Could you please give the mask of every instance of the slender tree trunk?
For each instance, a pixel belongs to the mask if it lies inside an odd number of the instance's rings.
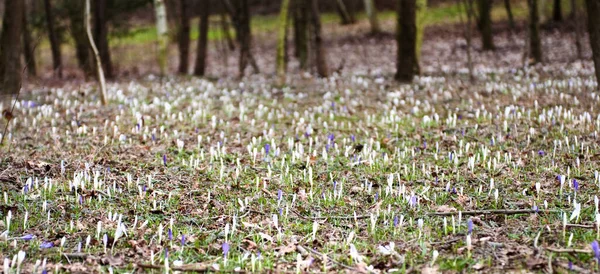
[[[4,8],[5,11],[2,26],[2,30],[0,38],[0,101],[7,99],[9,95],[18,94],[21,86],[21,49],[22,34],[24,1],[4,1]]]
[[[326,58],[326,52],[324,47],[321,33],[321,29],[320,14],[318,4],[318,0],[311,0],[311,16],[312,26],[315,43],[315,59],[317,70],[318,75],[321,77],[329,77],[329,70]]]
[[[82,69],[86,77],[93,76],[94,72],[93,59],[90,49],[90,46],[85,27],[84,15],[85,3],[80,0],[69,0],[65,1],[70,22],[70,31],[75,44],[76,56],[80,69]]]
[[[279,29],[277,46],[276,65],[276,71],[277,75],[281,78],[285,78],[286,68],[286,62],[285,58],[286,54],[287,27],[288,17],[289,4],[290,0],[283,0],[281,5],[281,9],[279,17]]]
[[[473,11],[473,4],[472,0],[462,0],[462,6],[464,7],[465,15],[466,15],[465,34],[464,32],[466,43],[467,63],[469,75],[469,80],[473,83],[475,79],[473,73],[473,69],[471,51],[472,39],[472,21],[474,12]],[[462,15],[461,17],[460,16],[462,22]]]
[[[306,0],[294,0],[294,36],[295,52],[295,56],[299,61],[300,69],[307,69],[308,51],[308,6]]]
[[[576,0],[572,0],[571,2],[571,6],[572,10],[571,12],[575,30],[574,34],[577,58],[577,59],[581,59],[583,58],[582,53],[582,33],[581,20],[579,17],[579,8],[576,4]]]
[[[535,63],[542,62],[542,50],[540,37],[539,30],[539,9],[537,0],[527,0],[529,12],[529,47],[529,51]]]
[[[22,19],[22,24],[23,32],[22,30],[23,46],[23,52],[25,61],[25,65],[30,76],[36,76],[37,74],[35,55],[32,38],[29,29],[29,22],[27,14],[27,8],[24,3]]]
[[[395,77],[396,80],[402,82],[411,82],[417,73],[415,68],[418,67],[417,62],[416,49],[417,45],[416,8],[416,0],[398,0],[397,43],[397,71]]]
[[[50,0],[44,0],[44,4],[46,16],[46,20],[52,56],[54,73],[58,78],[62,78],[62,66],[60,46],[60,42],[57,35],[54,23],[54,17],[52,8]]]
[[[377,16],[377,11],[374,2],[374,0],[364,0],[365,11],[370,23],[370,32],[373,34],[379,33],[381,31],[379,23]]]
[[[189,55],[190,33],[190,18],[188,10],[188,5],[187,0],[179,0],[180,2],[179,9],[180,7],[180,23],[178,35],[179,62],[178,72],[181,74],[187,74],[189,65]]]
[[[242,78],[244,75],[244,71],[250,62],[251,37],[250,24],[250,20],[248,0],[238,0],[236,7],[236,15],[238,19],[238,30],[236,35],[240,44],[239,74]]]
[[[595,68],[595,72],[597,81],[597,88],[600,92],[600,17],[597,15],[600,15],[600,1],[596,0],[586,0],[587,11],[588,15],[588,28],[590,44],[592,49],[592,54]]]
[[[109,45],[108,42],[108,28],[106,16],[107,0],[95,0],[94,3],[95,4],[94,11],[94,31],[93,36],[95,40],[94,42],[97,46],[98,53],[100,57],[102,67],[104,71],[105,78],[111,79],[114,77]]]
[[[160,75],[164,77],[167,73],[168,49],[168,29],[166,11],[164,0],[154,0],[154,5],[156,16],[156,24],[158,45],[157,60],[160,70]]]
[[[513,30],[515,29],[515,24],[511,6],[511,0],[504,0],[504,4],[508,19],[510,29]]]
[[[561,0],[554,0],[553,11],[553,20],[557,22],[558,22],[562,21],[563,17],[562,15]]]
[[[199,35],[197,47],[196,62],[194,71],[194,75],[199,76],[205,76],[206,63],[208,35],[209,26],[210,4],[210,0],[202,0],[199,6],[201,10],[199,11],[200,15],[199,26]]]
[[[85,5],[85,11],[84,15],[85,19],[85,25],[86,31],[90,45],[94,54],[95,59],[97,68],[96,69],[97,74],[100,87],[100,93],[101,101],[103,105],[107,105],[108,101],[106,90],[106,86],[103,68],[103,65],[99,51],[96,46],[94,40],[92,36],[91,23],[91,13],[90,11],[91,7],[90,0],[86,0]]]
[[[340,17],[341,23],[342,25],[346,25],[354,23],[351,17],[343,0],[335,0],[336,2],[336,7]]]
[[[491,0],[478,0],[479,15],[479,19],[478,26],[481,34],[482,40],[482,46],[483,50],[493,50],[495,49],[493,41],[492,29],[491,12],[492,4]]]
[[[220,15],[222,31],[224,34],[227,44],[228,48],[232,51],[235,50],[235,44],[230,31],[230,25],[225,12],[221,12]]]

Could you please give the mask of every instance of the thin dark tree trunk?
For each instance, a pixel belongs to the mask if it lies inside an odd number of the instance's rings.
[[[300,67],[302,69],[307,69],[308,51],[308,8],[307,1],[303,0],[294,0],[293,14],[294,28],[295,57],[298,58]]]
[[[539,15],[538,0],[527,0],[529,12],[529,51],[533,59],[534,63],[542,62],[542,50],[539,29]]]
[[[557,22],[563,21],[562,20],[563,18],[562,13],[561,0],[554,0],[553,11],[553,20]]]
[[[22,23],[23,29],[22,33],[23,43],[23,53],[25,60],[25,64],[27,68],[28,74],[31,76],[36,76],[37,74],[35,55],[32,38],[29,29],[29,22],[27,14],[27,8],[24,3],[22,19]]]
[[[511,6],[511,0],[504,0],[504,4],[508,19],[509,25],[509,26],[513,31],[515,28],[515,24]]]
[[[206,67],[207,46],[208,38],[209,21],[210,9],[210,0],[201,0],[200,10],[199,31],[199,35],[197,47],[196,64],[195,63],[194,75],[199,76],[204,76]]]
[[[11,1],[9,0],[4,2],[4,16],[2,26],[2,30],[0,38],[0,96],[5,98],[0,98],[0,100],[7,99],[4,95],[9,95],[18,94],[21,86],[21,52],[22,30],[24,1]]]
[[[178,37],[179,61],[179,65],[178,72],[181,74],[187,74],[189,65],[189,55],[190,33],[190,18],[188,10],[188,5],[187,0],[180,0],[180,6],[179,4],[180,12],[180,23]]]
[[[600,92],[600,17],[597,15],[600,15],[600,1],[596,0],[586,0],[587,11],[588,15],[588,27],[590,44],[592,49],[592,54],[595,68],[595,72],[597,81],[597,88]]]
[[[224,34],[227,44],[228,48],[232,51],[235,50],[235,44],[231,34],[230,29],[229,21],[225,12],[220,13],[222,31]]]
[[[82,69],[86,77],[93,77],[94,73],[94,66],[89,43],[85,28],[84,19],[84,3],[80,0],[68,0],[66,3],[70,24],[71,35],[75,43],[76,56],[80,69]]]
[[[579,17],[579,7],[577,7],[576,2],[577,1],[573,0],[571,1],[572,15],[572,20],[574,24],[575,31],[574,34],[577,58],[577,59],[581,59],[583,58],[582,53],[582,41],[581,43],[582,35],[581,20]]]
[[[481,34],[482,40],[482,46],[483,50],[493,50],[495,49],[493,41],[492,26],[491,16],[492,0],[478,0],[479,15],[479,19],[478,26]]]
[[[107,0],[95,0],[95,6],[93,11],[94,15],[94,39],[97,46],[103,69],[105,75],[107,79],[112,79],[114,76],[113,67],[111,59],[110,50],[108,42],[108,30],[106,9],[107,7]]]
[[[321,33],[321,29],[320,14],[318,4],[318,0],[311,0],[311,16],[312,26],[315,43],[315,59],[317,70],[318,75],[321,77],[329,77],[329,70],[326,58],[326,52],[324,47]]]
[[[418,63],[417,65],[416,46],[417,33],[416,26],[416,0],[398,0],[397,41],[397,71],[395,77],[396,80],[402,82],[411,82],[417,73]]]
[[[342,25],[346,25],[354,23],[343,0],[335,0],[336,2],[336,8],[340,17],[341,23]]]
[[[60,46],[60,42],[57,35],[54,23],[54,17],[50,0],[44,0],[44,4],[46,17],[46,21],[48,32],[51,49],[53,64],[53,68],[55,76],[62,78],[62,64]],[[24,1],[20,0],[18,1]]]
[[[239,71],[240,77],[243,77],[245,68],[247,67],[250,62],[251,37],[250,26],[250,20],[248,0],[238,0],[236,7],[236,15],[238,19],[238,30],[236,34],[237,35],[240,46]]]

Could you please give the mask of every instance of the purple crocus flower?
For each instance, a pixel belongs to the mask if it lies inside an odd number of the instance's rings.
[[[546,153],[542,150],[539,150],[538,153],[539,156],[544,156],[545,154]]]
[[[356,141],[355,135],[351,135],[351,139],[353,143],[354,142]]]
[[[181,237],[181,245],[184,246],[186,242],[186,238],[184,234],[182,234]]]
[[[281,208],[279,208],[279,215],[281,216],[283,212],[283,209]]]
[[[27,241],[32,240],[35,236],[31,234],[28,234],[23,236],[19,239]]]
[[[163,158],[162,156],[164,166],[167,166],[167,158],[166,154],[163,154]]]
[[[409,201],[410,206],[412,207],[416,207],[417,203],[417,198],[414,194],[413,197],[412,195]]]
[[[378,199],[378,193],[376,193],[375,196],[375,201],[379,200]]]
[[[168,231],[168,237],[171,242],[173,238],[173,236],[172,229],[169,228]]]
[[[230,247],[228,243],[226,242],[225,241],[222,245],[223,255],[226,257],[229,251]]]
[[[394,227],[397,227],[399,223],[399,221],[398,216],[395,216],[393,222]]]
[[[282,190],[280,189],[279,188],[277,196],[277,199],[279,202],[282,198]]]
[[[53,242],[42,242],[39,247],[41,248],[39,249],[48,249],[54,247],[54,246]]]
[[[594,255],[597,261],[600,262],[600,247],[599,243],[595,240],[594,240],[591,245],[592,249],[594,253]]]
[[[265,154],[268,155],[269,155],[270,149],[270,144],[266,143],[264,149],[265,147]]]
[[[77,195],[79,196],[79,200],[78,198],[79,202],[79,204],[82,205],[83,203],[83,199],[81,195]]]
[[[579,185],[578,181],[574,179],[573,182],[573,186],[575,191],[578,191],[579,187]]]
[[[472,234],[473,228],[474,224],[473,226],[473,222],[471,218],[470,217],[467,221],[468,234]]]
[[[168,248],[165,248],[165,253],[164,256],[166,260],[169,256],[169,253]]]
[[[153,142],[157,141],[156,140],[156,137],[154,133],[152,133],[152,137],[151,137]]]

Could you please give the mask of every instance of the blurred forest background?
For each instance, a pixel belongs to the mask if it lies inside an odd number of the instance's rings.
[[[588,9],[598,7],[597,1],[567,0],[398,0],[226,0],[222,1],[194,0],[91,0],[90,5],[90,28],[106,78],[110,80],[153,74],[187,74],[214,78],[233,77],[259,72],[282,75],[286,72],[316,72],[323,77],[350,68],[365,74],[383,74],[395,72],[399,81],[402,67],[410,67],[406,80],[420,73],[435,74],[461,71],[468,67],[471,78],[479,63],[492,61],[496,67],[517,67],[543,61],[563,63],[592,58],[588,34]],[[30,82],[83,80],[97,78],[94,53],[90,46],[85,26],[85,0],[24,0],[20,1],[0,1],[3,26],[1,50],[4,82],[15,77],[6,74],[15,59],[14,49],[19,51],[24,78]],[[402,50],[414,53],[416,65],[410,65],[410,58],[402,57]],[[5,84],[5,92],[16,87]],[[21,45],[16,45],[17,36],[21,37]],[[405,22],[410,32],[402,31]],[[444,43],[430,43],[437,40]],[[358,53],[350,55],[343,52]]]

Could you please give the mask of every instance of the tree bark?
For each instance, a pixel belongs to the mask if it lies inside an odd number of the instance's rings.
[[[84,16],[86,33],[96,61],[96,66],[97,66],[96,70],[100,87],[100,91],[101,101],[103,105],[107,105],[108,101],[106,90],[105,76],[104,75],[103,65],[99,51],[96,46],[94,40],[92,36],[91,23],[91,13],[90,11],[91,7],[90,0],[86,0],[85,5],[85,11]]]
[[[24,3],[23,9],[22,22],[23,29],[22,33],[23,43],[23,53],[25,61],[25,65],[30,76],[36,76],[37,74],[35,55],[32,38],[29,29],[29,22],[27,14],[27,8]]]
[[[417,73],[416,69],[418,66],[417,62],[416,49],[417,32],[416,28],[416,0],[398,0],[397,38],[397,71],[395,77],[396,80],[402,82],[411,82]]]
[[[349,13],[347,8],[343,0],[335,0],[336,2],[336,8],[340,17],[341,23],[343,25],[353,24],[355,22]]]
[[[250,62],[251,35],[250,24],[250,20],[248,0],[238,0],[236,7],[236,15],[238,19],[239,26],[236,35],[240,44],[239,72],[240,77],[244,77],[244,71]]]
[[[54,17],[52,8],[50,0],[44,0],[44,4],[46,17],[46,21],[48,32],[51,49],[53,63],[53,67],[54,73],[58,78],[62,78],[62,64],[60,46],[60,42],[57,35],[54,23]]]
[[[18,94],[21,86],[21,62],[20,58],[21,54],[21,43],[24,1],[4,1],[4,15],[0,40],[0,96]],[[0,101],[6,99],[0,97]]]
[[[478,26],[481,34],[482,42],[482,46],[483,50],[493,50],[495,49],[493,41],[492,29],[491,12],[492,4],[491,0],[478,0],[479,15],[479,19]]]
[[[379,33],[381,31],[379,23],[377,16],[377,11],[374,2],[374,0],[364,0],[365,11],[370,23],[370,32],[373,34]]]
[[[582,33],[581,20],[579,17],[579,8],[576,4],[576,0],[572,0],[571,3],[572,12],[571,10],[572,20],[573,21],[575,30],[574,34],[577,58],[577,59],[581,59],[583,58],[582,49]]]
[[[164,77],[167,73],[168,49],[168,29],[166,11],[164,0],[154,0],[154,5],[156,17],[156,25],[158,45],[157,60],[160,70],[160,75]]]
[[[515,29],[515,24],[511,6],[510,0],[504,0],[504,4],[508,19],[510,29],[513,30]]]
[[[285,77],[286,69],[286,50],[287,42],[286,44],[287,36],[287,26],[288,18],[289,4],[290,0],[283,0],[281,5],[281,9],[279,17],[279,24],[277,48],[276,57],[276,72],[279,77]]]
[[[180,2],[179,9],[180,7],[180,22],[178,34],[179,63],[178,72],[181,74],[187,74],[189,66],[189,55],[190,33],[190,18],[188,10],[188,5],[187,0],[179,0]]]
[[[294,0],[294,36],[295,52],[295,56],[299,61],[300,69],[307,69],[308,51],[308,6],[306,0]]]
[[[104,72],[106,78],[111,79],[114,77],[109,45],[108,42],[108,30],[106,9],[107,7],[107,0],[95,0],[94,17],[94,30],[93,35],[98,52]]]
[[[199,6],[201,10],[200,9],[199,31],[199,35],[197,47],[196,63],[194,73],[194,75],[199,76],[204,76],[206,67],[207,44],[208,40],[209,19],[210,11],[210,0],[202,0]]]
[[[66,4],[67,10],[70,21],[70,25],[71,35],[75,44],[76,56],[80,69],[82,69],[86,77],[93,76],[94,72],[93,61],[90,49],[89,41],[86,34],[84,18],[84,3],[80,0],[69,0],[65,2]]]
[[[553,20],[557,22],[558,22],[562,21],[563,17],[562,15],[561,0],[554,0],[553,11]]]
[[[587,11],[588,15],[588,28],[590,44],[591,45],[596,77],[597,83],[597,88],[600,92],[600,17],[598,16],[600,13],[600,1],[596,0],[586,0]]]
[[[539,30],[539,9],[537,0],[527,0],[528,7],[529,11],[529,21],[528,26],[529,24],[529,49],[531,56],[533,59],[534,63],[542,62],[542,50],[540,37]]]
[[[317,70],[318,75],[321,77],[329,77],[329,70],[326,58],[326,53],[322,38],[321,31],[320,12],[319,14],[318,0],[311,0],[311,17],[313,32],[315,43],[315,59]]]

